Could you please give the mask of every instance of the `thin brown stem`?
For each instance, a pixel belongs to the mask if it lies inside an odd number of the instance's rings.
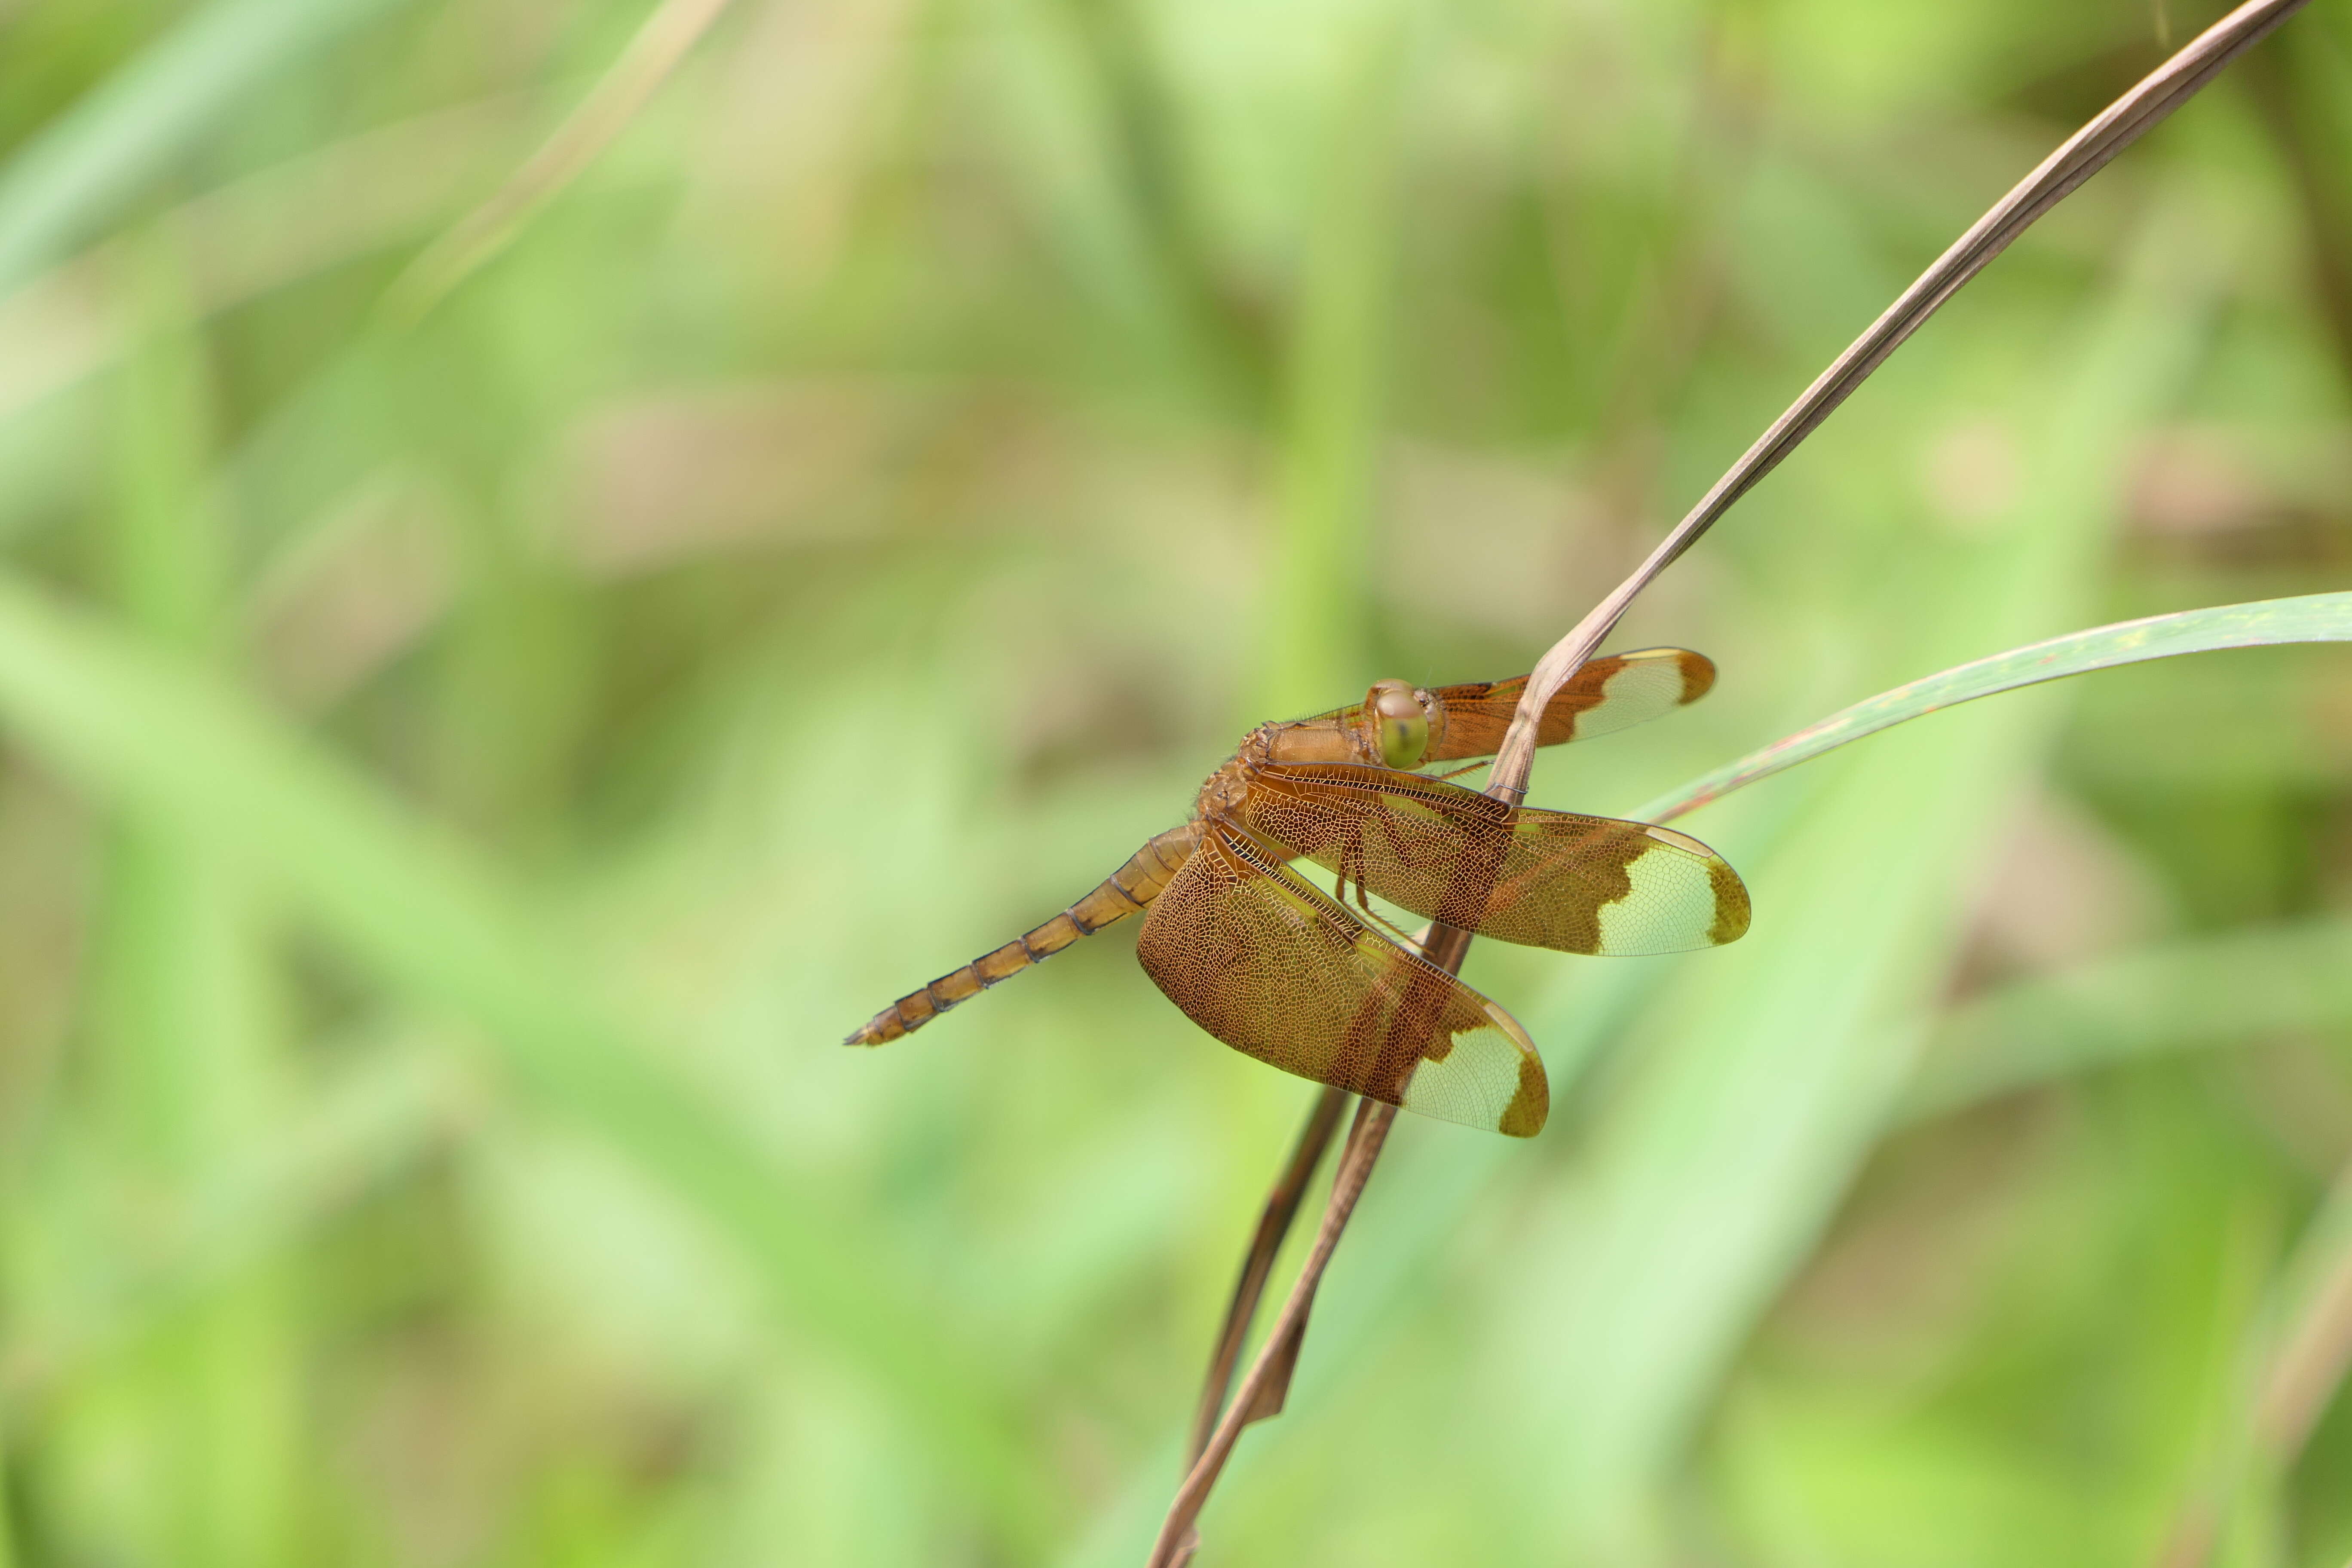
[[[1532,762],[1536,725],[1551,696],[1587,660],[1642,590],[1811,433],[1898,347],[1953,295],[2039,218],[2209,82],[2221,69],[2305,4],[2307,0],[2248,0],[2166,61],[2055,151],[1959,238],[1815,381],[1700,500],[1642,564],[1543,657],[1531,674],[1496,763],[1490,791],[1522,799]]]
[[[1523,798],[1532,764],[1537,722],[1551,696],[1579,669],[1641,591],[1824,420],[1909,335],[2033,222],[2203,86],[2229,62],[2297,10],[2307,0],[2249,0],[2151,73],[2065,143],[1981,218],[1823,373],[1724,476],[1637,569],[1546,655],[1532,673],[1490,775],[1486,794],[1507,800]],[[1395,1108],[1366,1100],[1349,1136],[1315,1244],[1263,1346],[1208,1436],[1173,1500],[1148,1560],[1150,1568],[1181,1568],[1198,1548],[1197,1520],[1246,1424],[1278,1411],[1296,1363],[1316,1290],[1385,1144]],[[1439,925],[1425,946],[1427,958],[1450,973],[1459,973],[1470,933]]]
[[[2232,1419],[2227,1451],[2184,1501],[2155,1560],[2158,1568],[2200,1568],[2212,1557],[2238,1497],[2256,1477],[2283,1477],[2301,1458],[2313,1430],[2352,1372],[2352,1165],[2345,1166],[2299,1247],[2274,1302],[2261,1315],[2252,1336],[2251,1373]]]
[[[1187,1468],[1198,1460],[1209,1441],[1233,1379],[1250,1322],[1254,1318],[1276,1257],[1293,1225],[1309,1180],[1331,1141],[1348,1094],[1327,1085],[1319,1090],[1289,1155],[1268,1194],[1255,1234],[1247,1251],[1206,1374],[1187,1452]]]
[[[2294,1323],[2273,1366],[2255,1413],[2255,1436],[2263,1449],[2283,1464],[2300,1455],[2321,1415],[2337,1395],[2352,1365],[2352,1248],[2337,1256],[2313,1294],[2304,1315]],[[2352,1191],[2352,1177],[2344,1184]]]
[[[1195,1523],[1243,1429],[1251,1423],[1280,1412],[1295,1367],[1316,1291],[1381,1152],[1397,1111],[1391,1106],[1364,1100],[1351,1127],[1316,1241],[1281,1310],[1237,1391],[1203,1443],[1196,1443],[1193,1464],[1170,1508],[1149,1559],[1150,1568],[1181,1568],[1198,1546]],[[1470,933],[1435,924],[1423,946],[1430,961],[1450,973],[1458,973],[1469,947]]]
[[[2307,265],[2316,300],[2336,342],[2339,363],[2352,367],[2352,199],[2347,192],[2347,162],[2341,150],[2347,120],[2339,96],[2328,89],[2342,79],[2342,64],[2326,30],[2313,29],[2249,64],[2260,67],[2250,96],[2271,130],[2295,184],[2306,233]]]
[[[1259,1394],[1293,1365],[1316,1289],[1369,1178],[1396,1113],[1393,1107],[1369,1101],[1351,1137],[1310,1255],[1258,1353],[1173,1500],[1148,1561],[1150,1568],[1171,1568],[1191,1552],[1192,1529],[1244,1426],[1256,1417]]]

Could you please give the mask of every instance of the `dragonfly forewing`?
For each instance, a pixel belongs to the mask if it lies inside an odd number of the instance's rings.
[[[1750,921],[1748,894],[1734,870],[1703,844],[1673,829],[1598,816],[1524,808],[1435,779],[1358,763],[1261,769],[1242,808],[1247,826],[1292,851],[1424,918],[1512,942],[1585,954],[1611,956],[1684,951],[1738,940]]]
[[[1548,746],[1617,731],[1649,721],[1705,696],[1716,680],[1716,668],[1705,656],[1684,649],[1656,647],[1589,660],[1548,702],[1538,727],[1536,744]],[[1426,761],[1436,762],[1489,756],[1499,749],[1528,678],[1521,676],[1500,681],[1443,687],[1433,691],[1443,723],[1434,721]]]

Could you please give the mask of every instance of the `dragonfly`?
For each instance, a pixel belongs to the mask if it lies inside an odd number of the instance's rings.
[[[1371,909],[1373,894],[1427,921],[1509,942],[1593,956],[1675,952],[1733,942],[1749,928],[1749,895],[1733,868],[1700,841],[1661,826],[1517,805],[1469,789],[1419,768],[1492,755],[1502,742],[1528,677],[1424,689],[1395,679],[1374,683],[1362,702],[1312,717],[1258,725],[1202,787],[1190,820],[1154,837],[1092,891],[1050,921],[890,1005],[845,1041],[871,1047],[898,1038],[1105,927],[1141,913],[1137,959],[1162,993],[1213,1037],[1273,1068],[1412,1111],[1523,1138],[1539,1131],[1549,1113],[1549,1085],[1535,1045],[1510,1014],[1430,960],[1420,944]],[[1654,647],[1591,659],[1547,703],[1537,744],[1551,745],[1623,730],[1699,699],[1715,684],[1713,662],[1690,650]],[[1309,861],[1336,878],[1328,894],[1293,868]]]

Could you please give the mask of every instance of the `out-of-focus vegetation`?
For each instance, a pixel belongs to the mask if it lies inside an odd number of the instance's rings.
[[[1056,910],[1165,826],[1250,721],[1351,700],[1372,678],[1486,679],[1521,671],[1929,257],[2210,5],[1323,0],[736,0],[614,145],[419,319],[386,290],[588,95],[650,13],[644,0],[6,0],[0,16],[0,1561],[34,1564],[1128,1563],[1150,1537],[1234,1259],[1307,1089],[1219,1047],[1160,999],[1111,933],[883,1053],[835,1044],[878,1005]],[[2352,1306],[2352,658],[2323,648],[2231,654],[2098,676],[1915,724],[1687,820],[1744,871],[1758,921],[1737,948],[1667,960],[1582,961],[1480,944],[1469,970],[1545,1047],[1558,1113],[1532,1147],[1407,1118],[1324,1292],[1289,1414],[1251,1436],[1206,1524],[1217,1563],[2136,1564],[2207,1535],[2229,1562],[2335,1565],[2352,1549],[2352,1405],[2334,1399]],[[1725,678],[1690,714],[1538,763],[1538,802],[1616,811],[1895,680],[2101,619],[2344,585],[2352,553],[2352,16],[2317,5],[2001,260],[1637,608],[1618,641],[1698,646]]]

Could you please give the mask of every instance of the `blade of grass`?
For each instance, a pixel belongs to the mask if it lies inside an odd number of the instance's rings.
[[[2263,59],[2252,98],[2281,151],[2296,185],[2305,231],[2309,271],[2321,309],[2336,341],[2337,365],[2352,363],[2352,163],[2346,152],[2352,127],[2346,94],[2352,82],[2352,59],[2346,58],[2340,19],[2323,15],[2318,25],[2299,28]]]
[[[2310,1224],[2281,1280],[2281,1309],[2274,1320],[2284,1325],[2252,1411],[2253,1435],[2276,1468],[2284,1470],[2303,1452],[2322,1415],[2338,1394],[2352,1366],[2352,1166],[2339,1173],[2325,1205]]]
[[[1927,1068],[1907,1090],[1901,1112],[1906,1121],[1921,1121],[1961,1110],[1997,1096],[2097,1068],[2163,1052],[2232,1044],[2270,1035],[2352,1029],[2352,921],[2323,920],[2168,942],[2006,986],[1943,1016],[1935,1028]]]
[[[2295,8],[2297,0],[2252,0],[2117,101],[1994,209],[1817,382],[1649,559],[1539,663],[1489,775],[1488,795],[1524,799],[1538,720],[1552,693],[1580,667],[1647,582],[1836,407],[1927,317],[2031,223]],[[1360,1170],[1353,1141],[1314,1250],[1255,1363],[1170,1510],[1150,1560],[1154,1567],[1188,1560],[1198,1544],[1193,1526],[1243,1426],[1260,1413],[1267,1386],[1287,1379],[1312,1294],[1386,1137],[1388,1108],[1373,1106],[1363,1131]],[[2181,363],[2184,338],[2135,290],[2094,341],[2055,429],[2092,455],[2071,471],[2103,486],[2134,413],[2146,407],[2149,373]],[[1688,1337],[1665,1381],[1684,1384],[1684,1398],[1654,1387],[1626,1403],[1627,1414],[1651,1421],[1663,1441],[1647,1450],[1612,1444],[1612,1458],[1588,1472],[1598,1511],[1577,1525],[1590,1543],[1618,1551],[1634,1545],[1625,1524],[1692,1403],[1688,1396],[1722,1352],[1704,1333]],[[2043,519],[2059,525],[2036,531],[2009,607],[2027,614],[2066,591],[2084,555],[2077,538],[2087,518],[2106,513],[2071,486],[2053,485],[2042,492]],[[1879,1073],[1845,1143],[1847,1167],[1892,1095],[1892,1079]],[[1955,806],[1983,798],[1983,766],[2003,761],[1979,749],[1944,770],[1945,782],[1965,781],[1979,787],[1950,797]],[[1817,1182],[1779,1218],[1782,1229],[1797,1209],[1825,1211],[1831,1183]],[[1675,1321],[1675,1303],[1653,1302],[1643,1329]],[[1449,966],[1458,969],[1468,938],[1445,931]],[[1838,980],[1874,979],[1865,964],[1851,965]],[[1864,805],[1884,806],[1884,790],[1864,794]],[[1883,920],[1869,928],[1874,939],[1890,934]],[[1814,852],[1819,862],[1838,858],[1825,845]],[[1747,1311],[1733,1293],[1732,1318]],[[1916,966],[1889,962],[1894,974]],[[2073,455],[2063,438],[2051,450]]]
[[[990,53],[1003,114],[1034,200],[1044,208],[1038,216],[1076,289],[1151,369],[1181,384],[1212,384],[1215,372],[1200,361],[1201,335],[1185,318],[1183,291],[1160,252],[1139,185],[1112,153],[1121,141],[1123,109],[1100,67],[1100,54],[1082,35],[1078,8],[1048,0],[990,0],[981,13],[993,32]]]
[[[67,1279],[39,1300],[23,1300],[0,1361],[0,1427],[26,1415],[126,1342],[200,1303],[211,1292],[404,1173],[481,1119],[487,1096],[481,1080],[441,1042],[417,1038],[409,1037],[341,1040],[357,1058],[275,1117],[265,1134],[170,1198],[140,1234],[104,1259],[104,1271]]]
[[[245,871],[179,826],[125,813],[114,825],[91,983],[105,1128],[119,1168],[141,1184],[172,1192],[199,1182],[269,1128],[279,1082],[266,910]],[[290,1559],[301,1452],[286,1279],[268,1269],[254,1273],[132,1353],[86,1411],[100,1431],[126,1418],[148,1435],[124,1460],[155,1467],[143,1508],[67,1521],[98,1532],[88,1544],[264,1568]],[[108,565],[127,617],[156,645],[205,666],[222,658],[229,615],[226,521],[210,504],[211,374],[189,307],[184,265],[166,246],[150,242],[125,257],[126,313],[149,327],[121,381]]]
[[[2146,1052],[2184,1048],[2273,1031],[2352,1027],[2352,984],[2342,959],[2352,947],[2352,926],[2333,921],[2173,943],[2050,978],[2021,983],[1945,1017],[1935,1030],[1931,1069],[1906,1095],[1900,1115],[1907,1121],[1948,1113],[2000,1093]],[[1909,693],[1933,685],[1945,695],[1905,714],[1911,718],[1952,702],[1995,669],[2022,675],[2020,685],[2124,662],[2258,643],[2352,638],[2352,595],[2334,595],[2263,605],[2221,607],[2153,619],[2179,626],[2100,628],[1973,663],[1901,689]],[[1450,1188],[1424,1224],[1392,1215],[1383,1231],[1389,1243],[1421,1252],[1450,1231],[1470,1192]],[[1766,775],[1738,763],[1685,786],[1637,816],[1665,812],[1677,800],[1714,799]],[[1361,1310],[1349,1314],[1352,1334],[1328,1324],[1319,1336],[1327,1353],[1346,1364],[1363,1329]],[[1622,964],[1599,976],[1648,995],[1664,976],[1653,969]],[[1594,1026],[1590,994],[1575,1014],[1538,1033],[1556,1056],[1565,1029]],[[1827,721],[1800,733],[1853,739],[1885,725],[1853,730]],[[1846,713],[1882,712],[1878,698]],[[1787,741],[1757,754],[1782,757]],[[1499,1162],[1487,1161],[1472,1176],[1491,1174]]]
[[[0,722],[26,747],[103,797],[200,836],[263,871],[289,904],[398,992],[479,1026],[504,1069],[530,1095],[587,1125],[744,1249],[782,1310],[893,1394],[912,1432],[1011,1542],[1035,1546],[1048,1509],[1002,1392],[950,1329],[867,1265],[871,1243],[853,1242],[828,1217],[835,1206],[791,1181],[739,1124],[656,1064],[656,1056],[562,962],[521,904],[465,851],[220,682],[160,658],[12,577],[0,576]]]
[[[1279,511],[1274,603],[1267,607],[1266,689],[1259,694],[1258,712],[1286,714],[1309,710],[1361,676],[1366,648],[1364,564],[1385,386],[1392,250],[1396,243],[1393,134],[1402,66],[1398,20],[1383,5],[1358,24],[1351,58],[1325,127],[1322,174],[1287,359],[1284,437],[1276,501]]]
[[[1765,861],[1746,868],[1758,894],[1758,922],[1744,942],[1682,969],[1680,984],[1641,1030],[1650,1047],[1631,1061],[1576,1182],[1548,1198],[1522,1249],[1556,1272],[1532,1268],[1527,1293],[1547,1310],[1515,1331],[1534,1432],[1516,1447],[1549,1458],[1540,1479],[1562,1502],[1559,1525],[1576,1551],[1638,1563],[1669,1552],[1658,1496],[1741,1341],[1834,1206],[1882,1129],[1906,1076],[1913,1038],[1889,1036],[1885,1020],[1919,1016],[1944,980],[1959,889],[2053,728],[2048,706],[2011,702],[1944,726],[1916,726],[1845,764]],[[2114,520],[2123,455],[2193,362],[2207,315],[2183,238],[2197,232],[2189,215],[2168,212],[2147,227],[2116,299],[2075,349],[2038,418],[2020,508],[2000,534],[1938,574],[1937,613],[1912,612],[1916,656],[1933,656],[1990,627],[2024,635],[2074,613]]]
[[[216,0],[183,19],[19,150],[0,173],[0,295],[7,292],[94,234],[274,77],[296,67],[333,38],[404,0]]]
[[[2282,1481],[2299,1459],[2319,1418],[2337,1394],[2352,1364],[2352,1165],[2343,1169],[2280,1276],[2240,1352],[2246,1372],[2218,1458],[2209,1465],[2181,1505],[2155,1562],[2162,1568],[2199,1568],[2225,1540],[2268,1533]]]
[[[205,315],[229,310],[382,247],[410,242],[443,216],[478,163],[512,143],[530,100],[513,94],[446,109],[328,143],[192,197],[155,219],[189,257],[195,306]],[[109,307],[102,246],[47,270],[0,300],[0,339],[13,349],[0,367],[0,420],[21,414],[119,361],[136,332]]]
[[[510,243],[527,223],[593,163],[639,113],[728,5],[730,0],[661,0],[595,87],[540,149],[492,195],[425,247],[387,289],[383,307],[392,321],[413,325],[468,276]]]
[[[2334,593],[2204,608],[2124,622],[2054,637],[1927,676],[1864,700],[1646,804],[1632,815],[1643,820],[1664,822],[1706,805],[1722,795],[1895,724],[1964,702],[2063,677],[2147,660],[2234,647],[2352,640],[2352,593]]]
[[[2248,0],[2185,47],[2057,149],[1953,245],[1831,365],[1723,476],[1631,575],[1536,664],[1492,774],[1520,799],[1532,764],[1536,725],[1552,695],[1592,654],[1641,591],[1811,433],[1933,313],[2039,218],[2195,93],[2236,58],[2298,10],[2305,0]]]
[[[1299,711],[1362,670],[1366,584],[1361,575],[1384,398],[1394,206],[1393,133],[1403,67],[1401,15],[1381,5],[1359,18],[1322,131],[1321,179],[1286,363],[1286,408],[1277,503],[1277,559],[1272,581],[1261,711]],[[1252,1245],[1212,1363],[1188,1452],[1190,1469],[1167,1515],[1150,1560],[1159,1568],[1189,1561],[1199,1543],[1194,1523],[1244,1426],[1281,1411],[1317,1285],[1375,1162],[1391,1113],[1368,1102],[1360,1108],[1311,1253],[1233,1402],[1217,1414],[1260,1289],[1297,1209],[1297,1194],[1282,1184],[1305,1181],[1345,1097],[1326,1090],[1319,1098],[1291,1163],[1281,1174]]]

